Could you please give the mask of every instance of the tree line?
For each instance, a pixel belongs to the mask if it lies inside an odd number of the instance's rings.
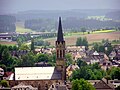
[[[15,32],[16,28],[15,24],[16,20],[17,19],[13,16],[7,15],[0,15],[0,33],[13,32]]]
[[[81,31],[81,27],[84,27],[88,30],[107,29],[116,29],[120,27],[119,24],[120,26],[120,22],[117,22],[113,20],[105,21],[96,20],[92,19],[85,19],[71,18],[67,18],[62,21],[63,23],[63,30],[64,28],[65,32],[70,31]],[[26,29],[27,28],[32,29],[32,30],[44,32],[47,31],[55,31],[57,30],[56,26],[57,28],[57,21],[56,21],[52,19],[33,19],[29,20],[26,20],[24,25]]]
[[[54,66],[56,62],[56,53],[54,52],[51,53],[53,54],[41,53],[36,54],[33,50],[34,46],[33,45],[33,48],[31,44],[31,49],[26,45],[22,45],[21,47],[13,46],[0,45],[0,67],[4,69],[6,71],[4,72],[9,71],[14,71],[14,67],[21,66],[35,66],[35,63],[41,62],[45,62],[50,64]],[[71,64],[72,62],[72,56],[70,54],[66,54],[65,57],[67,58],[66,60],[66,64],[67,66]],[[13,51],[15,51],[15,53],[19,53],[19,51],[21,51],[21,55],[18,55],[14,54],[14,57],[12,54]],[[27,50],[27,53],[25,54],[24,55],[22,51],[24,50]]]

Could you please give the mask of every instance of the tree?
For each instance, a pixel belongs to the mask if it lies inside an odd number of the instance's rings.
[[[31,51],[35,52],[33,51],[35,51],[34,44],[34,38],[32,38],[31,41]]]
[[[83,79],[78,80],[78,79],[74,80],[72,82],[72,90],[95,90],[95,88],[87,81]]]
[[[67,67],[68,66],[71,64],[72,64],[73,59],[72,61],[72,55],[69,53],[68,52],[65,56],[66,60]]]
[[[86,37],[81,38],[83,37],[79,37],[78,39],[77,37],[76,46],[88,46],[88,42]]]
[[[19,47],[19,50],[29,50],[29,47],[27,45],[23,44]]]
[[[35,57],[33,53],[31,52],[30,52],[27,54],[22,56],[18,63],[18,66],[34,66],[35,61]]]
[[[38,62],[49,61],[50,57],[49,59],[49,55],[45,54],[38,54],[36,57],[36,61]]]
[[[79,67],[86,66],[88,64],[86,62],[81,60],[81,59],[78,58],[77,60],[77,64]]]
[[[120,80],[120,68],[118,67],[112,67],[110,71],[110,75],[112,79],[116,79]]]
[[[103,78],[106,74],[105,71],[103,71],[97,63],[94,64],[82,66],[81,65],[80,68],[74,71],[73,70],[72,77],[71,79],[74,80],[72,79],[77,79],[84,78],[86,80],[98,80],[99,78],[99,80]],[[79,64],[82,65],[83,62],[79,61]]]
[[[8,81],[4,80],[3,79],[0,83],[2,86],[3,87],[9,87]]]
[[[81,46],[82,44],[82,38],[80,36],[78,39],[77,37],[76,46]]]
[[[82,42],[83,46],[89,47],[88,46],[88,42],[86,37],[82,39],[84,40],[82,41],[83,43]]]
[[[12,61],[8,61],[11,60],[11,56],[10,53],[7,48],[3,50],[5,51],[2,52],[2,59],[1,63],[7,66],[9,66],[11,62]]]
[[[81,28],[81,32],[83,32],[83,35],[85,31],[86,33],[86,29],[87,28],[83,27]]]

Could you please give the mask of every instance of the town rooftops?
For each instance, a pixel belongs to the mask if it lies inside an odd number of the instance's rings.
[[[16,67],[15,70],[15,80],[46,80],[47,79],[48,80],[53,79],[60,80],[61,78],[61,73],[56,71],[55,67]]]
[[[38,89],[33,87],[30,85],[25,85],[22,83],[19,84],[19,85],[12,87],[12,90],[38,90]]]

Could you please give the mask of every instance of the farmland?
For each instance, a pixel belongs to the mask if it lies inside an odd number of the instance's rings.
[[[87,34],[81,35],[83,34],[76,34],[78,35],[73,34],[69,36],[65,36],[65,38],[67,45],[75,45],[76,41],[78,37],[86,37],[89,43],[89,44],[94,42],[98,42],[102,40],[103,39],[107,39],[112,40],[119,39],[120,37],[120,32],[118,31],[114,32],[104,33],[102,33]],[[55,45],[55,42],[56,38],[52,38],[50,39],[46,39],[46,41],[48,41],[52,44],[50,45]]]
[[[8,45],[12,46],[17,44],[17,42],[9,41],[10,42],[6,41],[0,41],[1,46],[2,45],[5,45],[10,46]]]

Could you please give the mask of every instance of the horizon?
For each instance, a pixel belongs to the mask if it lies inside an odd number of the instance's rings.
[[[41,1],[43,0],[35,0],[37,1],[31,0],[0,0],[0,13],[16,13],[24,11],[43,10],[73,10],[88,9],[120,9],[119,5],[120,1],[120,0],[96,0],[98,1],[94,0],[88,0],[90,1],[86,0],[64,0],[58,1],[54,0],[46,1],[48,0]]]

